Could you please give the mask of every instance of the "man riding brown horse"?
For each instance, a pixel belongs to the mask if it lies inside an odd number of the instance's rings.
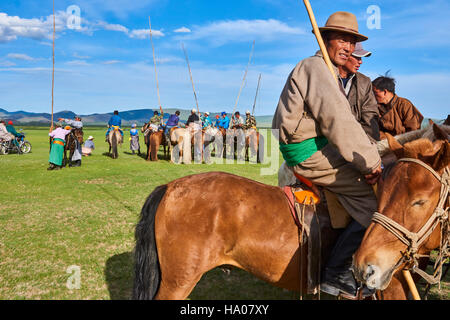
[[[355,297],[357,293],[358,286],[350,268],[353,254],[358,247],[377,207],[377,201],[371,185],[376,183],[381,173],[381,160],[376,148],[369,140],[363,129],[352,114],[350,106],[342,89],[332,77],[321,52],[300,62],[291,73],[284,88],[274,118],[272,128],[278,130],[280,135],[280,149],[289,167],[297,174],[335,193],[340,203],[352,217],[352,221],[341,234],[325,267],[321,287],[322,291],[334,295],[344,294]],[[337,12],[330,16],[325,26],[320,29],[336,75],[340,66],[345,65],[355,48],[355,43],[369,39],[359,33],[357,19],[353,14],[346,12]],[[364,287],[363,295],[373,294]]]

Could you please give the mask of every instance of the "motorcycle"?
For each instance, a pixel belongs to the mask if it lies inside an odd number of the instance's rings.
[[[21,128],[21,130],[19,130],[20,134],[19,136],[15,137],[16,142],[17,140],[17,144],[18,145],[14,144],[13,140],[9,141],[1,141],[0,144],[0,155],[3,154],[5,155],[15,151],[18,154],[26,154],[31,152],[32,147],[30,142],[26,140],[25,139],[25,133],[23,133]]]

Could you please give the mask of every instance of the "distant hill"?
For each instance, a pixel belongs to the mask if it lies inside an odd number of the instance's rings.
[[[50,125],[51,119],[51,113],[36,113],[23,111],[9,112],[7,110],[0,108],[0,119],[11,120],[18,125]],[[139,126],[147,122],[153,115],[155,110],[149,109],[140,109],[138,110],[122,111],[119,113],[122,119],[123,126],[129,126],[134,123],[135,123]],[[86,115],[80,115],[85,126],[105,126],[112,115],[112,112],[101,114],[97,113]],[[180,112],[180,117],[181,121],[186,121],[191,112],[190,110],[174,108],[168,108],[163,111],[165,112],[164,117],[166,119],[178,109]],[[259,127],[271,127],[272,121],[272,116],[257,116],[256,119]],[[73,119],[76,114],[71,111],[63,111],[54,113],[54,122],[58,121],[58,118]],[[210,117],[213,119],[220,113],[211,113]]]
[[[11,120],[16,124],[21,125],[50,125],[51,119],[51,114],[47,113],[35,113],[23,111],[9,112],[6,110],[0,108],[0,119]],[[129,126],[135,122],[138,126],[145,124],[153,115],[155,110],[149,109],[140,109],[138,110],[123,111],[119,113],[122,118],[123,126]],[[101,114],[97,113],[88,115],[80,115],[85,126],[105,126],[112,115],[112,112]],[[173,108],[167,108],[165,111],[164,118],[166,119],[177,110],[181,111],[180,118],[182,122],[186,121],[191,112],[190,110]],[[271,128],[273,116],[268,115],[266,116],[256,116],[258,127],[262,127]],[[76,114],[71,111],[63,111],[54,113],[54,119],[55,123],[59,118],[73,119]],[[430,118],[424,118],[422,125],[423,128],[428,126]],[[443,124],[445,120],[437,119],[430,119],[439,124]],[[211,113],[210,117],[213,119],[220,113]]]

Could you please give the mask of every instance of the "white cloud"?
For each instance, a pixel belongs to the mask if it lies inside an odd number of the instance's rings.
[[[13,59],[19,60],[32,61],[36,60],[36,59],[29,56],[25,54],[13,53],[11,53],[7,55],[8,58]]]
[[[0,42],[7,42],[17,40],[18,37],[22,37],[37,40],[51,40],[53,36],[53,15],[50,15],[44,18],[36,18],[28,19],[15,16],[10,16],[6,13],[0,12]],[[60,11],[55,14],[55,29],[57,33],[67,29],[67,23],[70,15],[63,11]],[[73,29],[79,32],[84,32],[89,33],[92,31],[86,26],[82,26],[85,21],[81,20],[82,23],[79,28]]]
[[[38,40],[45,45],[52,45],[44,41],[53,39],[53,14],[43,18],[37,18],[27,19],[16,16],[9,16],[8,14],[0,12],[0,42],[8,42],[16,40],[20,37],[28,38]],[[95,31],[101,29],[111,31],[122,32],[131,38],[140,39],[144,39],[149,37],[149,29],[140,29],[132,30],[120,24],[112,24],[102,21],[93,23],[85,19],[81,18],[81,22],[79,27],[68,27],[68,22],[71,22],[69,14],[63,11],[58,11],[55,16],[55,29],[57,34],[70,29],[90,35]],[[158,30],[153,30],[153,37],[163,37],[164,33]]]
[[[128,34],[129,30],[128,28],[122,25],[118,24],[110,24],[102,21],[98,23],[99,26],[106,30],[112,31],[116,31],[121,32]]]
[[[16,66],[16,64],[10,61],[6,60],[0,60],[0,67],[9,67]]]
[[[69,61],[64,64],[66,64],[70,66],[87,66],[91,65],[84,60],[71,60],[73,61]]]
[[[116,63],[121,63],[121,61],[117,60],[110,60],[102,62],[102,64],[109,65],[118,64]]]
[[[90,59],[90,56],[85,56],[81,55],[76,52],[73,54],[73,57],[79,59],[79,60],[83,60]]]
[[[150,29],[135,29],[137,30],[133,30],[129,33],[129,37],[132,38],[142,39],[149,38],[150,36]],[[152,30],[152,36],[155,37],[163,37],[165,36],[163,32],[156,30]]]
[[[189,28],[185,27],[180,27],[182,28],[179,28],[173,31],[176,33],[191,33],[191,30]]]
[[[97,27],[98,26],[105,30],[112,31],[121,32],[125,34],[130,38],[139,39],[144,39],[149,38],[150,30],[151,29],[137,29],[131,30],[124,26],[119,24],[110,24],[102,21],[102,22],[97,23]],[[152,30],[152,33],[153,37],[161,37],[165,36],[163,32],[158,30]]]
[[[307,34],[302,28],[296,27],[292,27],[283,22],[274,19],[262,20],[256,19],[258,20],[236,20],[218,21],[202,26],[194,26],[191,34],[181,37],[182,40],[194,40],[205,39],[219,46],[229,42],[240,42],[252,40],[269,41],[275,40],[282,36],[297,36]]]

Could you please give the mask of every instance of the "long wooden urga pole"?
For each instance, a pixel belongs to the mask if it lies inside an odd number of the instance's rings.
[[[333,65],[328,54],[326,47],[321,34],[318,26],[310,3],[309,0],[303,0],[310,19],[313,30],[314,33],[325,61],[329,69],[336,81],[338,83],[338,79],[336,74],[334,71]]]
[[[158,75],[157,71],[156,60],[155,50],[152,37],[152,33],[151,20],[149,15],[149,19],[150,37],[152,47],[153,57],[154,62],[155,74],[157,90],[158,103],[161,113],[163,113],[163,110],[161,104],[159,89]]]
[[[255,45],[255,41],[253,41],[251,53],[249,59],[249,61],[247,67],[245,71],[244,77],[240,88],[238,96],[235,103],[234,109],[232,115],[233,117],[237,108],[239,100],[243,87],[245,83],[246,78],[248,71],[249,66],[251,62],[254,50]]]
[[[403,275],[408,284],[409,287],[414,300],[421,300],[421,299],[416,286],[409,270],[403,270]]]
[[[56,31],[55,6],[55,1],[53,0],[53,35],[52,54],[52,97],[51,116],[51,128],[53,127],[54,119],[54,84],[55,64],[55,35]]]
[[[198,101],[197,95],[196,93],[194,84],[191,70],[187,53],[183,44],[182,42],[182,49],[183,49],[187,64],[191,81],[192,86],[196,103],[198,115],[200,116],[199,106]]]
[[[257,99],[259,91],[261,79],[261,75],[260,73],[258,80],[257,90],[256,93],[253,107],[252,112],[252,116],[254,115]]]

